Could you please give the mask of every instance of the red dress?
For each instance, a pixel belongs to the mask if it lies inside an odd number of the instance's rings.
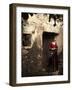
[[[57,51],[58,47],[56,41],[53,41],[49,43],[49,48],[50,52],[52,55],[50,59],[51,61],[50,60],[51,64],[52,72],[54,72],[58,70],[58,56]]]

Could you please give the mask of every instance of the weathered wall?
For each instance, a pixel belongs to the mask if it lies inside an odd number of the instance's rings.
[[[58,16],[56,16],[49,18],[50,15],[48,14],[49,15],[45,14],[33,14],[32,16],[29,14],[27,14],[27,18],[28,16],[27,20],[24,20],[22,16],[23,21],[22,28],[23,34],[30,34],[32,35],[31,40],[31,46],[23,46],[22,51],[22,72],[24,75],[22,76],[24,76],[26,71],[26,76],[29,75],[42,75],[46,74],[44,75],[48,74],[47,70],[47,66],[49,54],[50,53],[48,47],[49,42],[54,41],[52,40],[56,40],[58,47],[58,53],[59,55],[62,51],[63,40],[62,37],[63,37],[62,33],[63,29],[62,26],[63,22],[61,21],[57,22],[56,19],[53,18]],[[43,34],[44,32],[49,33],[51,32],[52,33],[49,37],[48,35],[50,34],[46,34],[44,37]],[[54,33],[58,34],[57,36],[53,34]],[[57,18],[58,20],[61,18]]]

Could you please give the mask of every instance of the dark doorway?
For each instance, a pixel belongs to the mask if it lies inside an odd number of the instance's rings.
[[[44,68],[45,66],[47,73],[48,71],[48,75],[52,75],[57,74],[59,73],[54,73],[58,71],[58,57],[57,50],[57,46],[53,47],[50,48],[50,43],[54,41],[54,38],[58,35],[56,33],[48,32],[44,32],[43,35],[43,56],[44,60],[43,58],[44,64]],[[56,43],[56,42],[55,41],[55,43]]]

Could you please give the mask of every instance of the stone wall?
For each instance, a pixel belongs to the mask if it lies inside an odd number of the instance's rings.
[[[32,13],[28,14],[26,12],[24,17],[24,13],[22,13],[22,35],[28,34],[26,35],[31,35],[31,38],[28,38],[26,39],[22,37],[22,42],[24,43],[30,39],[29,41],[31,41],[31,45],[22,45],[22,76],[31,76],[44,75],[48,75],[49,73],[47,67],[48,69],[48,62],[47,57],[49,57],[49,53],[50,53],[47,46],[49,45],[47,44],[53,40],[55,40],[57,42],[58,48],[58,55],[62,52],[63,48],[63,16],[61,15],[44,14],[30,14]],[[44,32],[48,34],[46,34],[44,36]],[[49,33],[51,33],[50,37],[49,34]],[[53,34],[58,34],[56,35]]]

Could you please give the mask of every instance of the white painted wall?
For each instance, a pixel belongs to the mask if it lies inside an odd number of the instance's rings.
[[[44,4],[51,5],[55,5],[59,6],[57,5],[64,6],[71,6],[71,12],[72,10],[72,0],[0,0],[0,90],[45,90],[43,89],[48,90],[72,90],[72,77],[71,79],[71,83],[69,84],[59,84],[49,85],[35,86],[30,86],[26,87],[28,86],[24,87],[25,86],[19,87],[13,87],[9,86],[8,81],[9,83],[9,4],[12,3],[29,3],[34,4],[32,3],[37,4]],[[71,23],[72,21],[72,11],[71,13]],[[71,66],[71,76],[72,74],[72,65]],[[71,28],[72,30],[72,25]],[[71,43],[72,45],[72,40]],[[71,50],[72,52],[72,47]],[[72,62],[70,63],[72,64]],[[72,34],[72,31],[71,32]],[[72,36],[71,37],[72,39]]]

